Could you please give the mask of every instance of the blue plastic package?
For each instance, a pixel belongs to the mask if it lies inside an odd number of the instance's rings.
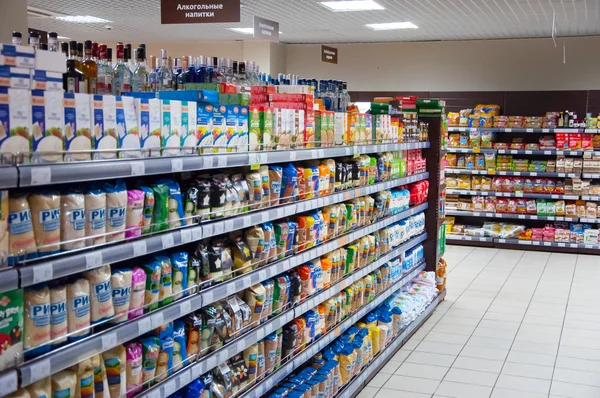
[[[173,300],[177,300],[188,295],[187,293],[188,283],[188,252],[177,252],[171,254],[170,257],[172,269],[172,286]]]
[[[184,212],[183,201],[180,187],[178,183],[171,179],[162,179],[157,182],[157,184],[166,184],[169,190],[168,211],[168,223],[170,228],[174,228],[187,225],[187,222],[184,218]]]
[[[173,348],[173,370],[174,372],[179,370],[188,364],[186,348],[187,344],[186,340],[185,325],[182,320],[179,319],[174,321],[173,326],[173,339],[174,343]]]

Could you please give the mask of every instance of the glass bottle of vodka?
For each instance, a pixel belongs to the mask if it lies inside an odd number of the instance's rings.
[[[160,64],[158,68],[157,77],[157,90],[172,90],[173,84],[173,74],[168,66],[168,57],[167,50],[161,49],[161,57]]]
[[[132,92],[140,92],[149,91],[149,75],[147,67],[145,61],[145,50],[140,47],[136,51],[137,61],[135,70],[133,74],[133,81]]]
[[[125,62],[124,48],[123,44],[117,44],[117,62],[113,69],[114,73],[113,82],[113,95],[122,95],[122,93],[131,91],[132,79],[133,76],[128,66]]]

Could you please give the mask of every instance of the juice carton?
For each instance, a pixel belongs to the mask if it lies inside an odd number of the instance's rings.
[[[237,125],[238,133],[238,151],[244,152],[248,152],[248,140],[249,136],[248,119],[248,106],[240,106],[240,111],[238,114],[238,121]]]
[[[93,96],[83,93],[63,93],[63,108],[64,112],[63,119],[63,125],[64,147],[66,152],[63,159],[67,162],[91,160],[92,138],[92,113],[91,105]],[[76,151],[83,151],[79,153],[73,153]]]
[[[121,96],[123,97],[116,97],[116,113],[117,133],[119,141],[118,146],[122,149],[128,149],[125,151],[119,151],[119,158],[133,158],[140,157],[140,140],[138,123],[134,103],[133,97]]]
[[[213,111],[213,144],[214,146],[213,153],[225,153],[226,151],[227,140],[226,131],[227,130],[226,123],[226,111],[227,109],[225,105],[220,105],[215,107]]]
[[[0,371],[17,366],[23,361],[23,339],[24,333],[23,326],[23,314],[24,310],[23,303],[23,289],[19,289],[2,293],[0,303],[0,343],[2,347],[0,354]]]
[[[285,119],[287,115],[285,114],[284,109],[274,108],[273,111],[273,122],[272,139],[272,143],[273,149],[281,149],[280,138],[284,128]]]
[[[291,148],[303,148],[305,144],[304,140],[305,134],[305,110],[294,110],[293,120],[289,121],[294,125],[290,127],[292,127]]]
[[[342,145],[345,134],[345,126],[347,119],[347,113],[343,112],[334,112],[334,135],[333,139],[334,145]]]
[[[259,106],[251,106],[249,109],[249,151],[256,151],[261,150],[263,141],[263,127],[261,123],[262,113],[263,107]]]
[[[207,149],[202,147],[213,146],[213,123],[214,109],[212,104],[198,104],[197,113],[197,123],[196,142],[200,153],[212,153],[212,148]]]
[[[316,146],[325,146],[326,139],[327,133],[327,111],[315,111],[315,134],[314,132]]]
[[[63,103],[63,93],[56,91],[52,91],[32,90],[31,113],[32,117],[31,124],[32,149],[34,154],[32,160],[35,163],[54,163],[62,160],[63,142],[63,120],[64,116]]]
[[[0,88],[0,151],[3,161],[12,161],[11,153],[26,153],[30,151],[31,103],[31,93],[29,90],[8,88]]]
[[[93,121],[93,134],[92,149],[99,151],[94,154],[94,159],[115,159],[118,146],[118,138],[116,128],[116,97],[111,95],[94,95],[92,103]]]
[[[182,101],[182,125],[181,146],[186,148],[182,152],[186,154],[191,154],[195,153],[197,124],[197,103],[192,101]]]
[[[330,147],[335,145],[334,144],[334,139],[335,117],[335,113],[336,112],[331,111],[327,112],[326,134],[326,146]]]
[[[373,115],[369,114],[365,114],[365,136],[366,144],[371,144],[380,143],[380,141],[377,141],[376,137],[372,137],[372,119]]]
[[[305,118],[304,141],[304,148],[311,148],[315,147],[315,111],[311,110],[306,110]]]
[[[146,157],[153,157],[160,156],[161,138],[161,103],[159,99],[149,99],[135,99],[134,104],[139,124],[139,135],[141,148],[144,149],[143,156]]]
[[[226,105],[226,118],[225,122],[226,128],[226,138],[227,152],[237,152],[237,148],[239,140],[238,131],[238,115],[240,112],[239,106],[235,105]]]
[[[263,150],[271,150],[274,148],[273,135],[273,115],[274,109],[269,107],[264,107],[263,114],[261,118],[261,126],[263,134]]]

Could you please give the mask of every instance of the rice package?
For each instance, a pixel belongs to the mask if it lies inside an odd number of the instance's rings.
[[[142,381],[144,385],[152,385],[151,381],[155,378],[160,349],[160,340],[156,337],[145,337],[139,340],[142,345]]]
[[[108,183],[103,183],[103,189],[106,193],[106,214],[107,218],[106,223],[106,232],[110,233],[115,232],[106,236],[106,241],[109,242],[123,240],[125,237],[125,232],[127,208],[127,189],[124,181],[119,179],[114,184]]]
[[[112,298],[114,311],[117,316],[109,322],[112,324],[118,324],[124,322],[128,319],[128,315],[130,304],[131,295],[132,275],[131,269],[119,269],[112,271],[111,278]]]
[[[106,265],[86,272],[82,275],[90,282],[91,324],[96,324],[113,317],[114,313],[112,297],[111,278],[111,270],[109,265]]]
[[[152,311],[158,308],[160,295],[162,271],[161,263],[157,259],[143,266],[146,275],[145,292],[145,305],[144,312]]]
[[[108,384],[111,397],[123,397],[126,393],[126,371],[127,367],[126,356],[126,349],[121,345],[120,345],[102,353],[107,376]]]
[[[125,237],[136,237],[142,235],[142,228],[144,224],[144,210],[145,206],[144,197],[144,190],[128,190],[127,193],[126,227]]]

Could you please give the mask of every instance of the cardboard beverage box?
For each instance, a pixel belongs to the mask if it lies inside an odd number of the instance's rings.
[[[334,145],[342,145],[344,140],[345,132],[345,126],[347,118],[347,113],[343,112],[334,112]]]
[[[119,158],[136,158],[141,156],[140,147],[140,141],[138,121],[134,104],[134,100],[132,97],[122,96],[116,96],[116,117],[118,141],[119,148],[125,150],[119,151]]]
[[[56,91],[50,91],[32,90],[31,113],[32,116],[31,125],[32,150],[33,154],[32,162],[37,163],[53,163],[62,161],[63,157],[62,153],[63,149],[63,124],[64,120],[63,93]]]
[[[143,150],[143,156],[148,157],[155,157],[160,156],[161,140],[161,105],[159,99],[152,99],[143,98],[139,99],[135,99],[134,103],[139,124],[140,145]]]
[[[304,148],[305,144],[305,110],[294,110],[293,131],[291,139],[291,148]]]
[[[116,97],[111,95],[94,95],[92,101],[93,125],[93,137],[92,146],[93,150],[100,151],[94,153],[93,159],[115,159],[118,146],[118,138],[116,128]]]
[[[64,113],[63,124],[64,146],[66,152],[64,158],[65,162],[91,160],[92,138],[92,124],[93,120],[92,113],[92,96],[84,93],[63,93],[63,107]]]
[[[226,138],[227,152],[237,152],[238,148],[239,141],[238,128],[238,115],[240,112],[240,107],[236,105],[226,105],[226,117],[225,121],[226,127]]]
[[[305,118],[304,141],[304,148],[315,148],[315,110],[306,110]]]
[[[270,107],[264,107],[263,114],[261,120],[261,124],[263,135],[263,150],[270,150],[274,149],[273,134],[273,115],[274,109]]]
[[[35,89],[53,91],[58,91],[63,92],[63,84],[62,73],[38,70],[30,70],[31,89]]]
[[[213,122],[214,110],[213,105],[199,103],[197,109],[197,125],[196,142],[200,153],[212,153],[212,148],[205,148],[213,146]]]
[[[0,65],[12,66],[20,68],[35,69],[35,56],[33,47],[19,45],[5,44],[0,43]],[[61,71],[64,72],[66,61],[66,57],[63,62]]]
[[[7,66],[0,66],[0,87],[4,87],[26,89],[31,89],[31,82],[30,69],[13,67]]]
[[[3,161],[8,162],[12,161],[12,154],[17,153],[26,153],[30,152],[31,144],[31,94],[30,90],[19,89],[0,87],[0,151]]]
[[[214,108],[213,113],[213,147],[214,145],[213,153],[224,153],[228,150],[226,149],[227,143],[227,138],[226,133],[227,129],[226,122],[226,113],[227,109],[225,105],[219,105]]]
[[[181,122],[181,144],[183,153],[188,155],[195,153],[196,141],[197,119],[197,104],[193,101],[182,101],[181,104],[182,113]]]
[[[238,151],[247,152],[248,150],[249,127],[248,122],[248,106],[240,106],[240,111],[238,115],[238,122],[237,126],[238,130]]]
[[[358,112],[352,112],[348,114],[348,124],[344,141],[344,145],[354,145],[356,138],[357,140],[358,118]]]
[[[262,140],[263,134],[261,124],[262,111],[263,107],[259,106],[251,106],[249,109],[249,151],[259,151],[262,147]]]

